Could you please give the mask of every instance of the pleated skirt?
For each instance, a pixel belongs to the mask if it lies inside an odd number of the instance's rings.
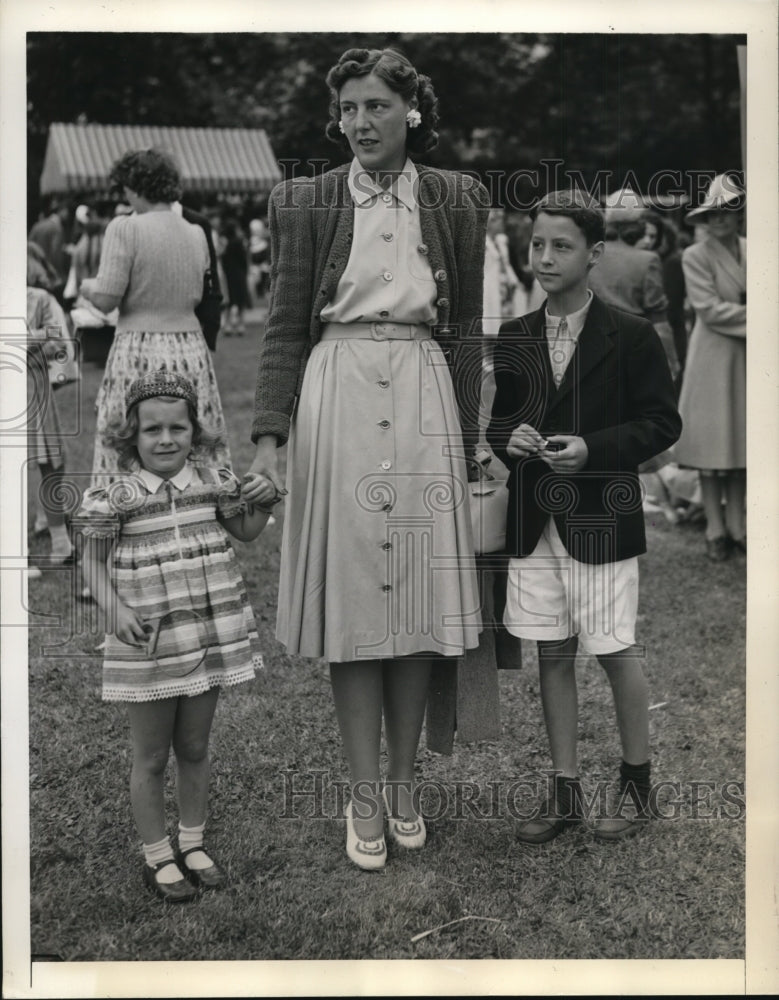
[[[283,531],[276,635],[288,652],[338,662],[430,654],[456,657],[477,646],[481,623],[461,430],[448,365],[435,340],[329,339],[316,344],[309,358],[289,440],[286,511]]]

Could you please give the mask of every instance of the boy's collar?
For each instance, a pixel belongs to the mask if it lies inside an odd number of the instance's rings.
[[[156,493],[164,482],[167,482],[163,478],[145,469],[140,469],[138,476],[150,494]],[[173,477],[169,481],[180,491],[184,490],[190,483],[193,477],[194,472],[192,467],[188,461],[179,472]]]
[[[591,289],[587,288],[587,296],[586,301],[582,307],[571,313],[559,314],[552,314],[549,310],[549,300],[547,299],[545,306],[545,316],[554,321],[559,321],[565,318],[570,323],[571,319],[575,321],[585,313],[590,307],[593,301],[594,295]]]

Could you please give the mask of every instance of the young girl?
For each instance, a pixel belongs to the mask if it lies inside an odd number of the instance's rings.
[[[248,681],[262,665],[253,615],[227,534],[247,542],[257,537],[266,524],[277,491],[270,481],[252,483],[259,491],[253,506],[242,499],[240,483],[230,471],[199,468],[189,460],[194,447],[211,443],[197,418],[197,396],[191,382],[174,372],[153,371],[132,382],[126,397],[126,422],[111,435],[123,469],[136,470],[107,487],[86,490],[79,518],[86,541],[83,564],[86,581],[108,620],[103,669],[103,701],[127,701],[133,746],[133,760],[130,787],[133,812],[145,851],[144,883],[164,901],[181,902],[194,899],[199,888],[219,888],[227,878],[203,844],[209,781],[208,739],[220,687]],[[171,744],[176,758],[180,821],[176,854],[165,831],[164,774]]]

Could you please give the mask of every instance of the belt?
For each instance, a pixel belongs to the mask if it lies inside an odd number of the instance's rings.
[[[329,341],[341,339],[356,339],[380,341],[393,340],[424,340],[433,339],[430,327],[424,324],[404,324],[384,322],[360,322],[347,324],[333,323],[327,323],[323,328],[320,341]]]

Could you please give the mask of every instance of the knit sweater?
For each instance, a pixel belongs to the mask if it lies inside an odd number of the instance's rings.
[[[117,331],[172,332],[199,330],[200,326],[193,310],[202,298],[204,274],[210,264],[205,236],[200,228],[187,222],[171,211],[151,211],[113,218],[106,229],[96,287],[99,292],[121,296]]]
[[[252,440],[267,434],[276,435],[279,446],[286,442],[294,403],[300,389],[308,355],[321,336],[320,311],[331,301],[349,260],[353,233],[354,207],[347,183],[349,168],[349,163],[314,178],[299,178],[279,184],[268,201],[271,242],[271,289],[268,320],[259,355]],[[465,442],[474,445],[478,435],[478,411],[481,364],[481,321],[484,253],[489,198],[483,186],[467,175],[418,165],[421,228],[438,294],[436,301],[438,320],[431,333],[442,346],[451,371]]]

